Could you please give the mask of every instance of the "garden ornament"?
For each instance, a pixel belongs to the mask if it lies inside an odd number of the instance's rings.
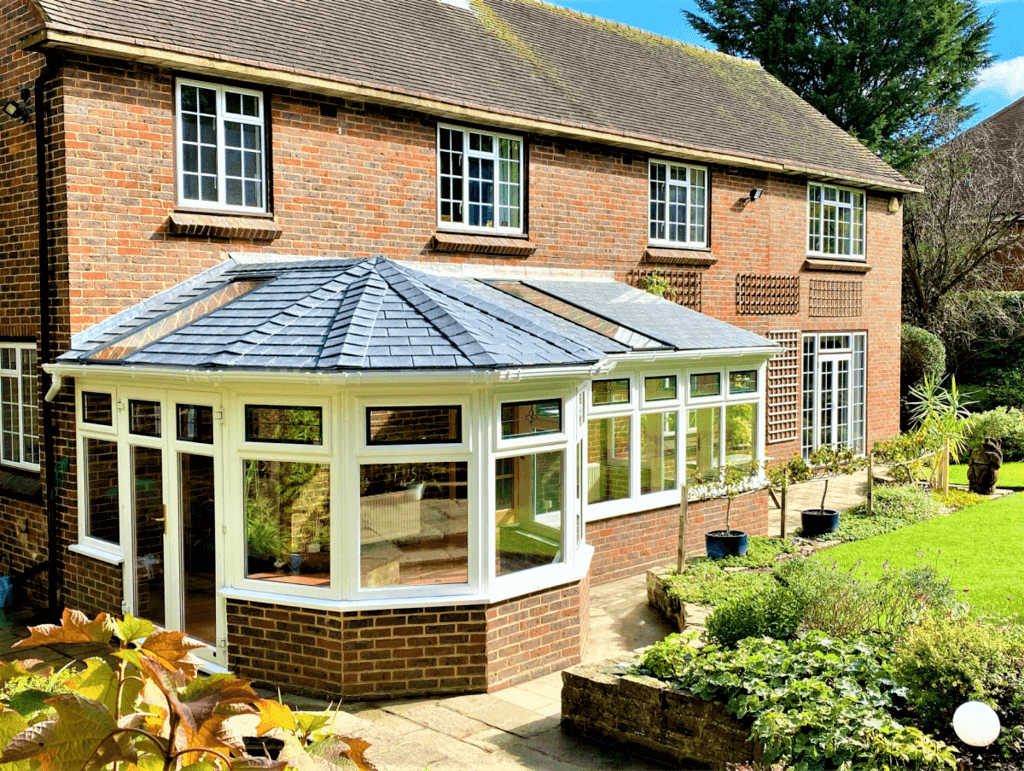
[[[1003,458],[1000,439],[985,438],[982,443],[981,447],[972,451],[967,475],[970,489],[972,492],[984,495],[992,495],[998,480],[999,469],[1002,464]]]

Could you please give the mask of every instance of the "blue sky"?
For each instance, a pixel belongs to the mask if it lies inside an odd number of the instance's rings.
[[[968,100],[979,108],[975,121],[986,118],[1024,96],[1024,0],[986,0],[982,5],[982,13],[994,15],[995,27],[990,44],[991,51],[997,58],[996,63],[980,75],[978,87],[972,92]],[[553,0],[559,4],[597,16],[611,19],[683,41],[706,47],[712,47],[688,25],[680,9],[698,10],[693,0]]]

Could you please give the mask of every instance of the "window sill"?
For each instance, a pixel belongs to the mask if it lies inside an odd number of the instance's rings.
[[[124,559],[123,555],[105,551],[81,544],[72,544],[68,546],[68,551],[79,555],[87,557],[113,565],[119,565],[123,563]]]
[[[41,488],[42,484],[40,472],[4,467],[0,469],[0,494],[9,497],[33,503],[42,504]]]
[[[205,214],[177,211],[168,216],[168,232],[177,236],[183,236],[272,241],[281,236],[283,231],[272,219],[264,217],[256,217],[220,214]]]
[[[433,237],[430,247],[436,251],[452,253],[469,253],[521,257],[528,257],[535,253],[538,247],[535,243],[530,243],[528,239],[511,237],[460,234],[437,232]]]
[[[834,272],[842,272],[863,274],[871,271],[871,266],[862,261],[838,259],[833,259],[817,257],[806,257],[802,266],[803,270]]]
[[[718,260],[711,255],[710,249],[704,249],[684,247],[647,246],[644,253],[645,263],[686,266],[687,267],[706,268],[715,264]]]

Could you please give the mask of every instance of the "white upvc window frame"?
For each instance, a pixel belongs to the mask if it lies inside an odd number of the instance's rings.
[[[686,436],[685,425],[681,420],[686,416],[682,409],[685,385],[681,382],[681,374],[678,370],[668,371],[640,370],[637,379],[639,402],[636,418],[636,444],[635,448],[636,462],[636,494],[638,503],[644,508],[671,505],[678,502],[681,477],[681,470],[685,469]],[[674,475],[675,483],[673,488],[659,491],[644,493],[642,489],[642,467],[643,417],[650,415],[665,415],[670,413],[675,415],[675,464]],[[660,379],[667,377],[676,377],[676,396],[672,399],[647,401],[646,396],[646,380],[650,378]]]
[[[805,230],[807,254],[814,257],[861,262],[866,261],[867,223],[867,196],[864,190],[809,180],[807,184],[806,217],[806,226]],[[826,235],[826,228],[831,224],[835,228],[833,236]],[[836,218],[826,217],[826,207],[832,208]],[[820,190],[820,201],[814,201],[814,189]],[[844,225],[848,225],[848,237],[841,236]],[[847,241],[849,251],[844,253],[840,245]],[[842,221],[843,211],[849,214],[848,223]],[[830,238],[833,245],[832,250],[827,247]],[[830,200],[826,200],[830,192],[834,197]],[[849,197],[849,201],[843,201],[843,197]],[[858,211],[860,219],[858,224]]]
[[[118,564],[123,561],[132,537],[130,518],[126,513],[125,496],[119,496],[118,507],[119,527],[118,532],[120,544],[88,535],[88,507],[89,500],[86,444],[88,439],[96,439],[113,443],[117,448],[118,457],[117,482],[118,490],[129,490],[131,485],[128,464],[120,457],[126,448],[127,427],[122,428],[120,414],[123,406],[119,400],[118,387],[109,384],[89,383],[84,385],[80,380],[76,380],[75,392],[76,444],[78,463],[77,491],[78,505],[78,537],[77,544],[83,552],[109,563]],[[107,426],[83,421],[83,402],[85,392],[109,395],[111,402],[112,425]]]
[[[526,196],[525,140],[523,136],[488,130],[476,129],[452,124],[438,123],[436,135],[436,194],[437,226],[440,230],[497,235],[521,235],[525,234]],[[494,171],[492,200],[493,216],[491,225],[470,225],[470,159],[492,161]],[[458,175],[453,166],[448,173],[443,173],[442,154],[452,152],[447,149],[442,150],[442,131],[457,132],[462,135],[461,168]],[[492,152],[470,150],[470,138],[473,134],[492,138]],[[443,197],[443,179],[461,179],[461,198],[456,198],[449,190],[449,196]],[[518,168],[518,182],[501,178],[502,161],[510,162],[514,161]],[[518,143],[517,158],[502,159],[500,149],[502,140]],[[501,209],[518,210],[518,225],[501,225]],[[453,205],[450,220],[445,220],[442,205],[445,201]],[[508,189],[510,204],[501,206],[502,189]],[[455,220],[455,204],[461,205],[461,220]],[[513,191],[516,195],[515,206],[511,205]]]
[[[868,394],[867,389],[867,366],[868,332],[861,331],[828,331],[802,333],[800,340],[801,362],[800,421],[800,451],[805,460],[821,445],[821,362],[823,357],[849,359],[847,408],[848,414],[846,425],[847,436],[846,444],[860,455],[866,454],[866,438]],[[821,349],[821,339],[832,337],[849,337],[849,347]],[[832,377],[839,377],[837,370]],[[809,382],[811,389],[806,388]]]
[[[722,366],[690,367],[685,373],[686,404],[708,404],[726,400],[729,391],[728,382],[728,369]],[[719,394],[695,395],[692,389],[691,376],[718,375],[719,379]]]
[[[36,425],[39,429],[41,419],[38,401],[40,381],[38,371],[38,354],[35,342],[5,342],[0,342],[0,349],[7,349],[13,352],[14,368],[2,368],[2,358],[0,358],[0,378],[14,378],[16,385],[16,393],[11,404],[16,412],[14,419],[15,430],[14,435],[17,445],[17,458],[6,456],[3,452],[3,442],[0,440],[0,465],[35,472],[40,471],[40,463],[25,461],[26,441],[34,441],[36,456],[41,458],[42,449],[39,439],[38,431],[34,434],[26,430],[25,415],[27,409],[34,410]],[[26,402],[25,385],[25,378],[35,378],[36,403],[32,404]],[[32,353],[31,372],[26,370],[23,354],[27,351]],[[0,404],[0,427],[6,423],[4,419],[7,408],[6,404]]]
[[[268,121],[264,92],[254,89],[214,83],[198,80],[177,78],[174,91],[176,180],[178,207],[185,209],[197,209],[249,214],[269,212],[268,185],[267,125]],[[200,176],[199,198],[185,198],[185,142],[182,121],[183,113],[181,91],[183,86],[213,90],[216,94],[216,133],[217,189],[218,197],[216,201],[202,200],[201,177],[205,176],[200,171],[194,172]],[[227,203],[226,137],[224,124],[226,120],[246,125],[254,125],[260,128],[260,194],[261,205],[252,206]],[[257,98],[258,116],[249,116],[226,112],[225,95],[229,93]],[[197,161],[197,169],[203,169],[201,156]],[[242,167],[243,175],[245,165],[243,148]],[[243,176],[243,201],[246,177]]]
[[[703,166],[652,157],[649,161],[648,184],[648,243],[654,246],[679,247],[698,249],[708,249],[709,217],[709,169]],[[670,218],[670,208],[682,205],[684,214],[682,222],[673,222]],[[686,203],[672,202],[674,190],[681,190]],[[655,185],[664,185],[664,199],[655,198]],[[655,180],[655,167],[664,167],[664,180]],[[697,185],[693,179],[696,174],[701,175],[703,185]],[[664,237],[659,236],[655,230],[660,226],[664,229]],[[694,214],[696,210],[701,213],[700,221],[696,223]],[[681,171],[683,179],[673,179],[673,174]],[[700,201],[695,203],[695,190],[700,190]],[[673,226],[676,228],[676,238],[671,238]],[[684,235],[683,239],[678,237],[680,229]]]

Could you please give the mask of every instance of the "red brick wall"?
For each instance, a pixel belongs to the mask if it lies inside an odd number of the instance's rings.
[[[63,601],[65,606],[78,609],[91,617],[103,611],[120,617],[124,586],[122,566],[111,564],[80,555],[68,553],[64,556],[65,582]]]
[[[679,507],[673,506],[587,523],[586,542],[596,547],[591,572],[592,583],[599,584],[627,577],[673,560],[677,557],[679,530]],[[687,555],[694,556],[704,552],[704,532],[725,528],[725,499],[692,502],[688,507],[686,543]],[[742,530],[749,535],[766,535],[768,531],[768,492],[763,490],[742,495],[733,501],[731,519],[733,528]]]

